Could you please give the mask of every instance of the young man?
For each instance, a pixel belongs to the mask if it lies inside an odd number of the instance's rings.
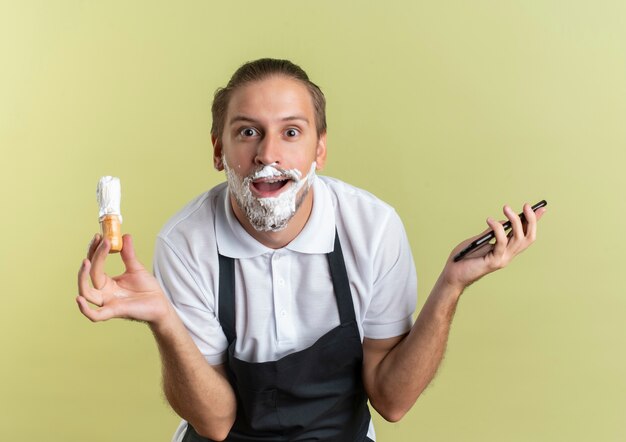
[[[79,272],[79,309],[93,322],[118,317],[145,321],[151,327],[162,355],[165,396],[183,420],[173,440],[292,441],[308,440],[361,441],[376,439],[366,401],[388,420],[397,422],[410,408],[433,377],[442,358],[455,307],[465,287],[486,274],[504,266],[534,241],[537,221],[543,213],[524,205],[525,225],[508,205],[503,211],[513,226],[509,237],[499,222],[487,220],[496,235],[497,244],[457,263],[449,259],[414,325],[410,319],[416,304],[416,277],[410,250],[401,222],[393,209],[370,194],[331,178],[315,176],[326,159],[325,97],[300,68],[286,60],[261,59],[244,65],[234,74],[226,88],[218,90],[214,99],[212,136],[215,168],[226,172],[227,181],[195,199],[169,221],[157,238],[154,267],[156,279],[136,260],[130,236],[125,236],[122,256],[127,272],[113,279],[104,274],[103,268],[110,244],[95,236]],[[460,244],[450,256],[461,250],[471,239]]]

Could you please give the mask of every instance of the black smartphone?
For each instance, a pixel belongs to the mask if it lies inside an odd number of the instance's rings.
[[[453,261],[457,262],[471,252],[484,245],[490,241],[495,238],[495,234],[492,229],[491,231],[470,243],[470,244],[453,257]],[[542,207],[547,206],[547,200],[543,200],[532,206],[532,210],[535,211]],[[511,228],[511,223],[512,222],[508,221],[502,225],[506,231]],[[522,221],[525,221],[525,217],[523,213],[520,213],[519,216]]]

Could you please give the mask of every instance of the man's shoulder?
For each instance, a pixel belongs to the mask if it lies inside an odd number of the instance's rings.
[[[173,239],[182,234],[187,236],[198,230],[205,231],[214,231],[213,227],[215,220],[215,214],[218,202],[223,198],[226,187],[226,183],[221,183],[197,196],[189,202],[169,219],[165,224],[159,233],[159,237],[166,239]]]
[[[332,177],[322,177],[322,181],[328,191],[333,205],[335,222],[342,241],[345,237],[362,254],[367,255],[377,248],[381,241],[390,240],[389,234],[391,230],[397,231],[403,225],[397,213],[393,207],[370,192]]]
[[[360,212],[370,212],[382,214],[396,213],[393,207],[370,192],[335,178],[326,176],[319,176],[328,190],[334,205],[336,212],[350,212],[356,210]]]

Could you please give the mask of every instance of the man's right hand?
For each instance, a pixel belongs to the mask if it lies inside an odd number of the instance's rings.
[[[236,398],[228,379],[225,366],[210,366],[198,349],[164,293],[155,277],[136,259],[131,237],[124,234],[121,255],[126,270],[120,276],[110,277],[103,271],[110,247],[109,242],[96,235],[89,246],[87,257],[83,262],[78,274],[79,295],[76,299],[80,310],[86,317],[95,322],[116,318],[133,319],[149,323],[158,345],[163,365],[163,382],[165,395],[173,409],[182,417],[193,425],[199,434],[213,440],[223,440],[230,431],[236,416]]]
[[[76,300],[82,314],[94,322],[104,321],[113,318],[123,318],[143,321],[154,325],[170,313],[171,307],[155,277],[136,259],[131,236],[124,235],[121,257],[125,266],[125,272],[118,276],[110,277],[104,272],[105,262],[110,249],[109,241],[96,234],[90,244],[86,258],[83,262],[78,274],[79,295]],[[89,303],[94,304],[98,308],[92,308]]]

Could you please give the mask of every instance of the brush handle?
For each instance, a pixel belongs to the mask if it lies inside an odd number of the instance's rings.
[[[121,223],[119,217],[116,215],[105,215],[100,221],[103,237],[108,239],[111,245],[109,253],[116,253],[122,251],[122,242]]]

